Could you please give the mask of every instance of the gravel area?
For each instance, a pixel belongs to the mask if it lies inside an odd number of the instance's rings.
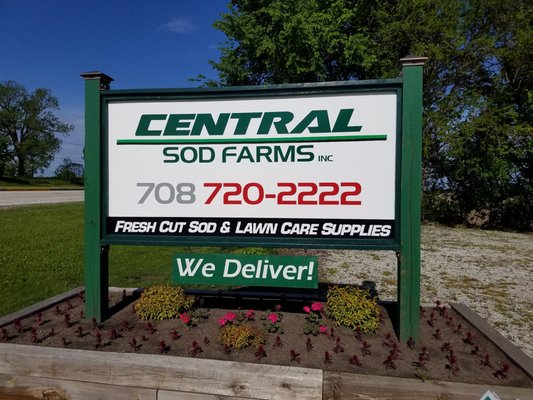
[[[531,357],[533,357],[533,233],[515,233],[459,228],[451,228],[433,225],[424,225],[422,229],[421,302],[433,304],[437,299],[446,302],[460,302],[465,304],[485,319],[502,334]],[[375,282],[381,300],[396,300],[396,256],[394,252],[384,251],[304,250],[293,250],[299,254],[317,255],[319,260],[319,281],[338,283],[360,284],[365,280]]]

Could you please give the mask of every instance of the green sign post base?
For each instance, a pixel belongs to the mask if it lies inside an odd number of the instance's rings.
[[[419,338],[420,277],[420,236],[422,176],[421,172],[422,158],[422,89],[423,67],[426,57],[408,57],[401,59],[403,76],[402,121],[400,204],[400,249],[398,257],[398,301],[399,316],[398,327],[400,341],[406,342],[410,337],[417,342]]]
[[[108,257],[109,247],[101,243],[101,163],[101,136],[100,91],[108,89],[112,78],[100,72],[89,72],[81,74],[85,82],[85,146],[84,150],[85,170],[84,198],[85,202],[84,215],[84,240],[85,244],[84,255],[85,277],[85,312],[86,318],[94,318],[101,323],[106,317],[108,306]]]

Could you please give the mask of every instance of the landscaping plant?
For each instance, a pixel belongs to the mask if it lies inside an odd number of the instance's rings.
[[[303,309],[306,313],[305,319],[304,334],[308,335],[310,334],[316,336],[319,332],[320,323],[322,319],[322,315],[323,307],[322,303],[318,302],[314,302],[309,306],[305,306]]]
[[[272,312],[267,315],[260,318],[265,322],[263,324],[267,332],[272,333],[276,333],[281,334],[283,333],[283,329],[281,325],[281,322],[283,317],[281,313],[279,312]]]
[[[136,306],[137,316],[144,320],[161,320],[173,318],[190,309],[193,303],[192,299],[186,296],[182,288],[168,285],[157,285],[147,289],[143,292],[139,301]]]
[[[351,286],[342,287],[334,286],[328,289],[327,298],[327,306],[326,310],[327,316],[335,321],[337,325],[349,327],[355,330],[358,328],[364,333],[375,333],[379,326],[380,322],[380,309],[377,304],[377,299],[370,298],[368,292]]]
[[[226,325],[220,327],[217,339],[219,343],[230,349],[232,348],[239,349],[251,346],[256,347],[265,343],[265,340],[262,332],[257,328],[253,326],[243,325],[226,324]]]

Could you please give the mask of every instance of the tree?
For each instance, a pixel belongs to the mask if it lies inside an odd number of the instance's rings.
[[[490,215],[489,224],[506,224],[508,220],[522,221],[522,228],[533,219],[533,169],[532,90],[533,6],[525,0],[386,0],[378,2],[369,0],[259,0],[233,0],[215,27],[227,35],[228,41],[222,46],[220,59],[212,64],[219,72],[219,81],[206,83],[222,85],[265,84],[397,77],[399,71],[398,59],[410,54],[429,56],[424,79],[424,138],[423,161],[424,188],[427,196],[442,193],[458,206],[458,215],[465,222],[472,211],[486,210]],[[514,217],[506,215],[505,204],[513,204]]]
[[[25,87],[13,81],[0,82],[0,174],[7,167],[14,169],[15,174],[20,177],[31,176],[38,170],[48,167],[61,144],[58,134],[67,134],[73,129],[72,125],[62,122],[53,114],[52,110],[58,109],[58,101],[47,89],[39,88],[29,94]]]
[[[8,159],[8,142],[7,138],[2,135],[0,135],[0,177],[4,176],[6,170]]]
[[[230,85],[282,83],[342,80],[353,79],[368,79],[378,65],[377,47],[372,34],[377,28],[374,15],[379,2],[342,0],[334,1],[308,0],[310,1],[284,0],[236,0],[231,2],[229,13],[223,14],[221,20],[215,22],[214,26],[225,33],[229,40],[221,49],[222,55],[220,61],[211,63],[219,72],[221,85]]]
[[[84,174],[84,168],[83,164],[73,162],[70,158],[64,158],[62,163],[55,171],[55,176],[63,180],[73,183],[82,183]]]

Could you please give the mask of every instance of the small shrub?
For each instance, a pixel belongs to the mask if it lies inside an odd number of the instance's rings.
[[[141,345],[139,345],[135,337],[132,337],[128,343],[131,349],[135,352],[139,351]]]
[[[234,313],[230,311],[229,310],[223,317],[219,318],[218,323],[220,327],[232,324],[237,319],[237,315]]]
[[[265,316],[261,317],[261,319],[265,321],[264,322],[263,324],[267,332],[272,333],[284,334],[284,331],[281,325],[281,320],[282,322],[283,317],[282,313],[278,312],[272,312]]]
[[[228,348],[232,348],[241,349],[250,346],[257,347],[265,342],[263,333],[256,327],[244,325],[234,325],[230,324],[221,327],[218,334],[218,342]]]
[[[201,346],[195,341],[193,341],[191,346],[191,350],[189,351],[189,355],[193,357],[195,357],[201,353],[203,352],[203,350]]]
[[[350,364],[355,365],[361,367],[362,365],[362,364],[359,359],[357,355],[355,353],[349,360]]]
[[[314,302],[310,306],[306,306],[302,309],[306,312],[304,330],[304,334],[308,335],[310,334],[316,336],[319,332],[320,323],[322,318],[323,305],[319,302]]]
[[[339,337],[337,337],[336,340],[336,344],[333,350],[336,353],[341,353],[345,351],[345,349],[341,342],[341,338]]]
[[[272,254],[272,251],[268,249],[259,247],[252,247],[248,248],[245,248],[242,252],[242,254],[247,255],[267,255]]]
[[[255,356],[257,360],[259,360],[267,356],[266,352],[263,346],[264,345],[259,345],[257,351],[255,352]]]
[[[500,369],[493,373],[493,376],[500,380],[507,378],[510,367],[508,364],[503,364]]]
[[[290,355],[290,361],[293,362],[297,362],[299,364],[301,360],[300,355],[300,354],[296,352],[297,351],[291,349],[289,353]]]
[[[282,348],[283,346],[282,340],[281,339],[279,335],[278,335],[275,340],[274,345],[273,343],[273,348]]]
[[[313,345],[310,337],[308,337],[306,343],[306,349],[308,352],[312,351],[313,347],[314,347]]]
[[[192,305],[193,300],[186,296],[181,288],[168,285],[156,285],[146,290],[142,293],[141,298],[136,307],[137,316],[141,319],[146,320],[161,320],[174,318],[181,313],[190,309]]]
[[[342,287],[334,286],[329,289],[327,295],[327,315],[339,325],[349,327],[355,330],[358,328],[362,333],[375,333],[379,326],[380,320],[380,310],[377,304],[377,300],[368,297],[368,292],[354,287]]]
[[[366,340],[363,340],[361,344],[361,350],[363,357],[368,356],[366,355],[371,355],[371,352],[370,347],[372,347],[372,345],[368,344]]]

